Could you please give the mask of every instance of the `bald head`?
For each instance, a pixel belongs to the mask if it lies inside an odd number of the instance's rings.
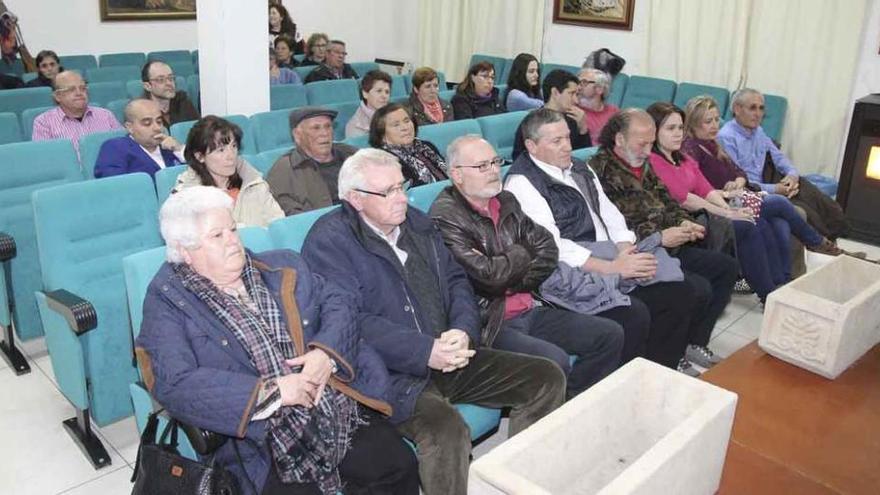
[[[66,115],[73,118],[81,118],[84,114],[88,105],[88,92],[86,84],[80,74],[74,71],[65,71],[58,74],[53,81],[53,98]]]
[[[501,161],[492,145],[479,135],[467,135],[455,139],[447,149],[450,177],[452,181],[462,195],[472,202],[488,207],[488,201],[500,193],[502,188],[500,173]]]
[[[139,144],[151,152],[161,143],[165,136],[164,125],[162,119],[162,113],[157,103],[151,100],[143,99],[134,99],[125,108],[125,120],[124,125],[133,139]]]

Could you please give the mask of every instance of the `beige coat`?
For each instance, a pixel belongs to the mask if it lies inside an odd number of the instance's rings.
[[[267,227],[269,223],[284,216],[283,212],[271,193],[268,185],[257,170],[240,157],[237,170],[242,179],[242,186],[233,209],[233,217],[239,227],[252,226]],[[199,177],[189,166],[178,178],[172,193],[178,192],[184,188],[201,185]]]

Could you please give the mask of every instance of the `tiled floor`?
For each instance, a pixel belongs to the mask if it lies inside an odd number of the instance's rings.
[[[61,421],[73,415],[72,409],[56,387],[50,361],[43,342],[39,339],[22,345],[33,370],[30,374],[18,377],[0,359],[0,467],[0,494],[29,495],[97,495],[130,493],[131,486],[129,481],[137,452],[138,437],[133,419],[127,419],[97,430],[111,456],[112,465],[99,471],[94,470],[61,427]],[[719,355],[726,357],[757,337],[760,329],[762,313],[755,295],[736,295],[715,328],[710,346]],[[475,458],[484,454],[506,439],[507,420],[503,420],[498,432],[475,447]],[[841,244],[845,249],[866,251],[871,259],[880,258],[880,248],[842,240]],[[828,261],[825,256],[808,254],[808,267],[814,268]]]

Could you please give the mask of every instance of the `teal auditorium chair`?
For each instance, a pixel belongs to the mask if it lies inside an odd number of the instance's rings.
[[[411,188],[407,193],[410,205],[426,213],[427,213],[435,199],[447,186],[451,185],[450,180],[444,180]]]
[[[190,60],[183,61],[173,61],[167,63],[171,69],[174,74],[179,77],[187,77],[196,74],[196,72]],[[184,87],[179,89],[185,89]]]
[[[337,111],[337,115],[333,122],[334,134],[334,140],[339,141],[345,139],[345,127],[348,122],[355,113],[360,105],[361,101],[348,101],[350,102],[345,102],[322,105],[327,108]]]
[[[124,99],[119,99],[108,102],[105,106],[106,109],[112,112],[119,122],[122,124],[125,122],[125,118],[124,111],[126,107],[130,100],[127,98],[122,98]]]
[[[69,55],[65,56],[60,56],[60,65],[66,69],[64,70],[75,70],[84,73],[87,69],[96,68],[98,67],[97,60],[94,55]]]
[[[306,237],[311,227],[321,216],[339,207],[338,205],[335,205],[327,207],[296,214],[280,219],[274,221],[270,224],[268,229],[273,241],[274,246],[279,249],[290,249],[300,253]]]
[[[438,79],[438,87],[441,92],[446,90],[446,80],[445,75],[442,71],[437,71]],[[412,81],[412,74],[406,74],[404,79],[405,83],[406,92],[407,96],[412,93],[413,88]]]
[[[33,123],[37,116],[55,107],[53,106],[42,106],[38,107],[30,108],[24,110],[21,114],[21,128],[24,140],[29,141],[32,139]]]
[[[541,69],[541,82],[543,85],[543,81],[547,74],[553,70],[563,70],[577,76],[581,68],[579,66],[562,64],[552,63],[543,63]],[[498,82],[502,84],[506,84],[506,79]]]
[[[24,72],[24,68],[22,60],[19,58],[15,58],[10,65],[5,59],[0,59],[0,74],[10,74],[18,76],[22,76]]]
[[[515,135],[518,126],[528,113],[528,111],[520,111],[493,115],[476,119],[481,130],[483,136],[495,149],[498,155],[506,159],[511,159]]]
[[[136,52],[123,52],[121,53],[116,53],[104,54],[99,56],[99,67],[124,66],[135,66],[139,68],[143,67],[146,61],[146,57],[144,53]]]
[[[607,103],[620,107],[629,80],[629,76],[624,73],[620,73],[612,79],[610,92],[606,99]]]
[[[100,67],[86,70],[85,74],[85,78],[90,84],[99,82],[118,81],[124,83],[130,80],[136,79],[140,79],[141,70],[140,66],[129,65],[121,66]]]
[[[676,88],[676,83],[670,80],[650,77],[638,76],[633,76],[628,79],[626,90],[621,103],[621,108],[628,108],[632,107],[645,109],[652,104],[659,101],[671,102],[673,101]]]
[[[305,86],[298,84],[282,84],[270,86],[270,110],[291,109],[297,107],[306,106],[308,103]]]
[[[372,70],[380,70],[379,64],[375,62],[354,62],[350,64],[352,68],[357,74],[360,79],[368,72]]]
[[[724,88],[715,86],[698,84],[694,83],[684,82],[678,84],[673,102],[677,106],[683,110],[689,100],[697,96],[705,95],[710,96],[715,100],[718,105],[719,109],[723,109],[727,108],[730,94],[728,90]]]
[[[418,138],[432,142],[435,145],[443,156],[446,157],[446,148],[455,138],[470,134],[482,135],[480,126],[475,119],[465,119],[456,121],[446,122],[425,126],[420,128]]]
[[[309,73],[313,71],[317,66],[298,66],[293,69],[300,77],[300,79],[304,82]]]
[[[200,77],[196,74],[187,77],[185,87],[188,93],[190,100],[195,104],[196,108],[200,108]]]
[[[20,116],[24,110],[37,107],[50,107],[55,105],[52,95],[52,90],[47,87],[39,87],[37,88],[25,88],[6,90],[0,91],[0,112],[12,112]]]
[[[144,173],[135,173],[38,190],[33,195],[34,219],[39,256],[42,267],[43,291],[37,293],[37,301],[46,334],[46,342],[59,389],[76,409],[76,416],[64,421],[64,426],[82,449],[96,469],[108,465],[110,460],[98,437],[91,431],[90,420],[101,427],[132,414],[129,385],[138,379],[132,360],[132,344],[122,265],[124,256],[162,245],[158,227],[158,208],[152,180]]]
[[[765,114],[761,125],[765,132],[770,138],[778,143],[781,141],[781,136],[784,125],[787,108],[787,99],[781,96],[769,94],[763,94],[765,105]],[[733,94],[731,94],[731,103],[728,107],[723,120],[728,121],[733,119],[732,102]]]
[[[82,137],[79,142],[80,157],[80,161],[82,165],[82,174],[87,179],[94,179],[94,169],[101,147],[106,140],[127,135],[127,131],[123,130],[113,130],[90,134]]]
[[[438,96],[442,99],[448,102],[450,102],[452,98],[455,94],[457,90],[451,89],[447,90],[443,90],[439,91]]]
[[[154,176],[156,184],[156,189],[158,204],[161,206],[170,195],[176,183],[178,176],[189,168],[185,165],[178,165],[180,166],[169,167],[158,171]]]
[[[125,85],[127,97],[133,99],[142,97],[144,93],[143,83],[139,74],[137,78],[126,81]],[[175,78],[175,83],[177,91],[184,91],[190,94],[186,78],[178,74]]]
[[[493,65],[496,77],[496,83],[502,84],[507,82],[505,80],[497,79],[505,74],[505,70],[507,70],[508,60],[502,57],[483,54],[473,54],[470,59],[468,66],[468,68],[481,61],[488,61]]]
[[[109,81],[105,82],[88,83],[89,103],[93,106],[105,107],[111,101],[127,98],[126,90],[123,82],[119,81]]]
[[[192,65],[192,53],[187,50],[167,50],[163,51],[155,51],[147,53],[147,60],[151,61],[155,60],[167,63],[174,63],[185,62]]]
[[[15,346],[15,333],[21,340],[29,340],[43,335],[43,329],[34,297],[35,291],[41,289],[41,270],[37,250],[31,201],[32,192],[39,189],[83,180],[76,155],[70,140],[60,139],[46,141],[13,143],[0,146],[0,162],[3,172],[0,176],[0,232],[4,233],[2,269],[0,275],[4,288],[0,290],[0,324],[4,327],[5,333],[3,341],[0,345],[9,358],[10,364],[17,373],[26,373],[29,367],[21,355],[14,352]]]
[[[253,136],[250,129],[251,125],[250,119],[246,116],[241,114],[236,114],[232,115],[226,115],[222,117],[236,125],[242,130],[242,139],[240,151],[243,153],[254,153],[257,151]],[[189,131],[194,126],[197,121],[189,121],[174,123],[169,130],[170,135],[182,144],[186,143]]]
[[[369,135],[366,134],[358,136],[344,139],[342,142],[348,144],[357,148],[366,148],[370,147],[369,142]]]
[[[338,80],[331,80],[314,82],[306,85],[307,97],[309,105],[324,105],[329,104],[355,101],[359,101],[359,91],[358,82],[353,79],[340,79]]]
[[[197,68],[199,64],[199,50],[197,49],[198,50],[193,50],[192,53],[191,58],[193,66]]]
[[[599,148],[595,145],[594,147],[584,148],[572,151],[572,156],[581,160],[585,162],[589,162],[593,155],[597,153]]]
[[[24,83],[27,83],[37,78],[38,74],[35,72],[28,72],[30,73],[25,73],[20,75],[21,78]]]
[[[496,82],[501,83],[507,83],[511,71],[512,69],[513,61],[512,57],[505,60],[505,66],[503,71],[496,74]],[[441,85],[441,89],[444,89]]]
[[[252,164],[263,174],[264,178],[271,169],[274,164],[278,159],[279,157],[292,150],[292,145],[287,147],[279,148],[262,152],[256,155],[256,163]]]
[[[409,93],[407,82],[407,79],[411,81],[408,75],[391,75],[392,83],[391,90],[390,94],[391,98],[402,97],[408,97]]]
[[[24,138],[18,116],[12,112],[2,112],[0,115],[0,145],[10,143],[23,141]]]
[[[251,133],[254,139],[257,151],[261,152],[279,148],[292,146],[293,142],[289,125],[289,115],[292,110],[286,109],[267,112],[263,112],[252,115],[250,119],[251,125]]]

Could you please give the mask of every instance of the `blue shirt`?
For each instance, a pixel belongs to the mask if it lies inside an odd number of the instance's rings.
[[[775,184],[761,183],[766,154],[769,152],[776,168],[784,176],[790,175],[799,176],[798,172],[788,159],[773,142],[760,126],[754,130],[747,129],[734,120],[730,120],[722,127],[718,134],[718,139],[727,153],[732,159],[747,175],[750,182],[757,184],[764,190],[771,193],[775,192]]]
[[[287,68],[281,67],[280,72],[278,77],[273,77],[270,72],[270,85],[285,84],[302,84],[302,81],[299,76],[296,72],[292,70]]]
[[[524,92],[517,89],[513,89],[508,93],[506,103],[507,109],[512,112],[514,111],[529,110],[544,107],[544,101],[540,98],[531,98]]]

